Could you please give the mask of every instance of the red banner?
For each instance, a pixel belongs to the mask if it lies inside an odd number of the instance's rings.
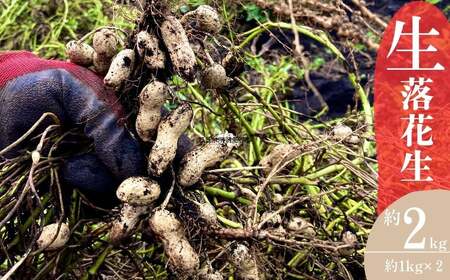
[[[375,80],[375,127],[379,173],[378,214],[393,202],[409,192],[434,189],[450,189],[450,31],[450,26],[446,17],[438,8],[425,2],[411,2],[400,9],[394,16],[384,33],[377,57]]]

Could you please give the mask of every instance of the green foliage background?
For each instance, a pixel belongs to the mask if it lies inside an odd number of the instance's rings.
[[[133,20],[133,11],[128,9],[125,11],[123,6],[116,5],[114,0],[78,0],[74,1],[66,0],[0,0],[0,50],[29,50],[47,58],[65,58],[65,43],[72,39],[77,39],[80,34],[84,34],[98,27],[114,24],[115,26],[126,29],[131,29]]]

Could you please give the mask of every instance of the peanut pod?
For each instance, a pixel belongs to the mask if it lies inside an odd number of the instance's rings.
[[[181,77],[191,82],[194,78],[196,59],[195,55],[189,43],[189,41],[185,31],[182,25],[179,20],[172,16],[168,16],[165,20],[161,25],[160,29],[162,38],[167,49],[174,69]]]
[[[237,269],[236,273],[239,278],[237,279],[252,280],[257,280],[264,279],[264,277],[258,268],[257,262],[255,257],[250,251],[248,247],[242,244],[238,244],[232,253],[231,260]]]
[[[161,119],[161,108],[165,102],[168,96],[168,91],[167,86],[163,83],[158,81],[154,81],[145,86],[142,90],[139,96],[139,110],[136,121],[136,129],[139,136],[142,140],[146,142],[150,141],[152,137],[155,133],[158,127],[158,125]]]
[[[302,151],[302,146],[295,144],[280,144],[275,146],[272,151],[261,159],[259,164],[263,167],[266,172],[271,171],[275,167],[280,168],[284,163],[293,159],[297,157]]]
[[[93,64],[94,50],[91,46],[85,43],[73,40],[69,42],[68,42],[66,46],[66,52],[71,62],[75,63],[75,64],[87,67]]]
[[[201,5],[193,11],[187,13],[182,17],[181,22],[184,24],[190,24],[197,29],[206,32],[214,34],[219,33],[222,27],[219,15],[216,10],[212,7],[208,5]]]
[[[189,103],[183,103],[158,124],[157,137],[150,153],[149,158],[149,173],[159,177],[164,172],[175,157],[177,148],[177,143],[179,138],[189,125],[193,115],[193,111]]]
[[[158,38],[156,36],[145,31],[140,31],[136,36],[136,44],[139,55],[144,59],[144,62],[149,69],[163,69],[165,66],[165,56],[164,52],[160,49],[159,44]]]
[[[168,258],[171,265],[175,270],[186,273],[194,273],[199,267],[199,257],[185,236],[183,227],[174,214],[166,210],[157,210],[149,220],[149,227],[162,242],[164,246],[164,251]]]
[[[125,238],[129,236],[139,222],[141,216],[148,213],[152,204],[160,195],[160,188],[157,182],[145,177],[130,177],[122,182],[116,192],[117,198],[124,203],[121,209],[120,217],[113,221],[109,234],[109,240],[114,244],[118,244]]]
[[[226,87],[228,84],[230,79],[227,76],[225,69],[222,65],[216,63],[204,69],[201,74],[201,85],[207,89],[214,89]]]
[[[47,251],[59,249],[65,245],[69,239],[70,235],[70,230],[67,224],[63,223],[59,225],[58,223],[55,223],[44,226],[40,235],[37,241],[36,241],[39,249],[43,249]]]
[[[117,89],[122,85],[124,81],[128,79],[133,69],[135,61],[135,54],[133,50],[129,49],[124,49],[117,54],[112,61],[109,69],[107,74],[104,79],[104,84],[108,87],[112,88]]]
[[[96,32],[95,33],[93,37],[93,46],[95,50],[96,53],[100,56],[106,58],[112,58],[118,51],[118,40],[115,33],[112,30],[104,28]]]
[[[181,185],[185,187],[191,186],[197,182],[205,169],[214,165],[228,156],[232,149],[238,145],[238,143],[234,135],[230,133],[225,133],[217,136],[216,138],[202,146],[195,148],[184,156],[181,162],[181,166],[178,180]]]

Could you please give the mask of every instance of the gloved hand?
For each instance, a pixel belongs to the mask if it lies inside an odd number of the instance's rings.
[[[120,120],[123,116],[123,110],[114,93],[104,87],[102,78],[87,69],[68,62],[40,59],[30,52],[19,51],[15,52],[0,52],[0,149],[4,148],[19,138],[46,112],[51,112],[58,116],[64,127],[70,128],[76,125],[83,125],[85,135],[93,140],[94,149],[92,153],[74,157],[69,159],[65,162],[61,171],[63,181],[66,185],[78,188],[91,195],[104,194],[113,195],[118,184],[123,180],[131,176],[144,175],[146,167],[144,154],[138,141],[120,124]],[[6,157],[12,157],[18,154],[18,149],[10,152]]]

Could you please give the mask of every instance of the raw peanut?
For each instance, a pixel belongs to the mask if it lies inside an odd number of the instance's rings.
[[[95,33],[93,37],[93,46],[97,54],[102,57],[107,58],[112,58],[118,51],[118,40],[115,33],[112,30],[108,29],[101,29]]]
[[[38,248],[46,250],[54,250],[58,249],[62,247],[66,244],[69,239],[70,235],[70,230],[67,224],[61,223],[60,227],[58,223],[53,223],[43,227],[42,231],[37,241]],[[59,226],[59,231],[57,230]]]
[[[314,226],[310,223],[303,219],[299,217],[295,217],[291,218],[287,225],[288,230],[297,234],[300,234],[311,237],[314,237],[316,233],[315,234]]]
[[[280,144],[275,146],[271,152],[263,157],[260,161],[260,164],[264,169],[267,172],[271,171],[274,167],[281,167],[284,163],[293,159],[297,157],[302,151],[301,146],[296,144]]]
[[[273,195],[273,199],[272,197],[274,203],[277,204],[282,204],[285,200],[285,198],[279,193],[274,193]]]
[[[274,212],[269,211],[262,213],[260,220],[263,221],[264,221],[269,218],[269,220],[265,223],[268,225],[273,227],[274,226],[281,224],[282,220],[282,218],[280,214],[275,214],[274,216]]]
[[[163,69],[165,66],[165,57],[164,52],[160,49],[159,44],[158,38],[152,34],[145,31],[140,31],[136,36],[136,43],[138,52],[140,56],[144,58],[144,62],[149,69]]]
[[[208,5],[201,5],[195,10],[187,13],[182,17],[181,22],[184,24],[192,24],[196,28],[202,31],[214,34],[219,33],[222,27],[219,15],[216,10],[212,7]]]
[[[104,79],[104,84],[108,87],[112,88],[117,89],[121,86],[126,79],[128,79],[133,69],[135,60],[135,54],[133,50],[129,49],[124,49],[117,54],[112,61],[109,69],[107,74]]]
[[[201,82],[202,86],[208,89],[213,89],[222,88],[228,85],[229,81],[229,79],[226,74],[226,72],[223,66],[219,64],[216,63],[204,69],[201,74]]]
[[[206,203],[201,203],[197,205],[199,214],[199,217],[203,219],[207,224],[212,225],[216,225],[217,223],[217,215],[216,210],[214,206],[208,202],[204,202]]]
[[[226,133],[219,135],[212,141],[202,146],[195,148],[184,156],[181,162],[181,166],[178,180],[181,185],[185,187],[191,186],[197,182],[205,169],[214,165],[228,156],[232,149],[238,145],[234,135],[230,133]]]
[[[158,236],[161,235],[173,234],[176,235],[183,235],[184,231],[183,227],[180,221],[176,218],[174,213],[172,213],[167,210],[157,210],[153,215],[149,221],[152,231],[156,233]]]
[[[237,269],[236,273],[240,277],[237,279],[254,280],[259,280],[264,278],[259,271],[255,257],[251,254],[249,248],[243,244],[239,244],[234,250],[231,257],[231,261],[233,262]]]
[[[118,188],[116,192],[116,197],[123,202],[127,203],[134,206],[148,206],[159,197],[160,193],[160,188],[157,182],[148,178],[144,177],[130,177],[122,182]]]
[[[144,57],[148,48],[149,45],[152,41],[152,36],[146,31],[141,31],[137,34],[136,35],[136,46],[139,56]]]
[[[176,156],[177,144],[179,138],[189,125],[193,115],[192,107],[187,103],[183,103],[158,124],[157,137],[150,153],[149,158],[149,173],[156,176],[160,176],[166,169]]]
[[[357,244],[358,240],[356,235],[349,231],[347,231],[343,234],[342,239],[343,243],[349,247],[341,248],[337,251],[339,252],[341,256],[350,256],[354,253],[355,249],[355,247]]]
[[[171,265],[175,270],[186,273],[194,273],[199,267],[199,257],[190,244],[185,236],[183,227],[174,214],[166,210],[157,210],[149,220],[149,227],[162,242],[164,246],[165,253],[167,256]]]
[[[189,43],[188,38],[184,29],[179,20],[172,16],[168,16],[164,22],[161,25],[160,29],[163,40],[169,53],[170,58],[174,69],[181,77],[191,82],[194,78],[196,59],[195,55]]]
[[[66,52],[69,57],[70,61],[76,64],[83,66],[89,66],[93,64],[94,49],[89,45],[85,43],[73,40],[69,42],[68,42],[66,46]]]
[[[173,267],[177,270],[185,272],[195,272],[199,264],[199,257],[190,244],[186,237],[182,235],[176,236],[170,235],[166,237],[166,242],[163,241],[165,253],[168,257]]]
[[[342,141],[351,144],[357,144],[361,141],[357,135],[353,135],[353,131],[350,127],[341,124],[334,127],[332,131],[333,138],[337,141]]]
[[[142,90],[139,96],[139,110],[136,121],[136,129],[139,136],[144,142],[149,142],[156,131],[159,123],[161,119],[161,108],[165,102],[168,96],[168,91],[167,86],[163,83],[158,81],[154,81],[145,86]]]
[[[124,203],[121,209],[121,212],[119,218],[113,221],[109,234],[109,240],[114,244],[118,244],[125,238],[129,236],[139,222],[141,216],[148,213],[152,204],[160,196],[160,188],[157,182],[145,177],[130,177],[122,182],[116,192],[117,198]]]
[[[353,132],[351,128],[345,125],[338,125],[333,128],[332,132],[334,139],[335,139],[339,141],[343,140],[350,136]]]

